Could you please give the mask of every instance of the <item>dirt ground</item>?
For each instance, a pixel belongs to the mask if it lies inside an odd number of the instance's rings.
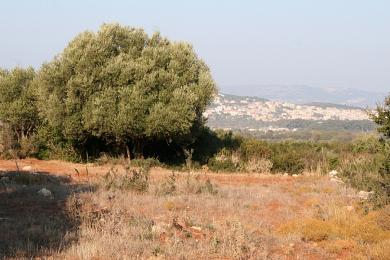
[[[100,178],[110,171],[110,169],[115,168],[122,172],[124,171],[123,167],[119,165],[106,165],[84,164],[80,164],[61,161],[56,160],[46,161],[34,159],[25,159],[16,161],[8,160],[0,160],[0,171],[14,171],[23,170],[23,167],[31,167],[31,172],[36,172],[49,173],[56,176],[65,176],[70,178],[74,182],[85,182],[89,180],[92,181]],[[291,176],[281,177],[280,175],[242,174],[220,173],[214,173],[199,171],[203,178],[212,180],[219,184],[226,185],[232,185],[271,184],[288,184],[297,180]],[[152,179],[160,179],[172,173],[172,170],[159,167],[153,167],[150,173]]]
[[[129,181],[120,177],[126,172],[123,166],[80,164],[57,161],[43,161],[32,159],[14,161],[0,160],[0,175],[9,182],[0,192],[0,252],[4,258],[26,258],[35,257],[69,259],[389,259],[390,224],[387,210],[366,214],[357,193],[343,184],[330,181],[329,177],[305,175],[296,177],[279,175],[211,173],[199,171],[194,173],[180,172],[173,174],[171,169],[151,168],[149,184],[145,192],[134,191],[130,188],[116,187],[114,183]],[[36,194],[41,188],[48,188],[54,195],[46,199]],[[102,178],[110,171],[118,173],[112,179]]]

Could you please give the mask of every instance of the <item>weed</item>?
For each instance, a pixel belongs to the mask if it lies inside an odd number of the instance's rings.
[[[177,177],[174,171],[172,171],[172,173],[167,177],[163,183],[161,183],[156,192],[157,195],[173,195],[175,194],[177,190],[177,186],[176,181],[177,181]]]
[[[204,184],[199,186],[197,192],[196,192],[197,194],[206,192],[210,194],[214,195],[218,193],[218,191],[215,185],[211,183],[210,179],[207,179]]]
[[[390,231],[390,205],[387,205],[386,207],[378,211],[376,219],[377,224],[381,227],[381,229],[388,231]]]
[[[245,163],[245,167],[246,171],[251,172],[262,173],[266,173],[264,174],[270,173],[273,165],[272,161],[268,159],[260,158],[252,158]]]
[[[295,220],[282,225],[279,229],[279,232],[283,234],[300,233],[304,241],[313,241],[317,242],[327,240],[337,239],[348,240],[352,240],[361,243],[367,243],[374,244],[385,240],[390,239],[390,232],[378,225],[379,217],[378,213],[372,213],[363,216],[359,215],[355,215],[337,207],[333,212],[328,213],[332,215],[326,220],[320,220],[315,218],[311,218],[299,220]]]
[[[297,232],[301,233],[303,241],[312,241],[317,242],[321,241],[326,240],[333,234],[333,229],[332,225],[328,222],[316,219],[307,219],[300,221],[293,221],[283,225],[279,229],[280,234],[287,234]]]
[[[103,186],[105,189],[112,190],[118,189],[119,190],[129,190],[134,191],[139,193],[143,193],[147,191],[149,187],[149,167],[142,167],[138,169],[131,169],[126,166],[126,172],[124,175],[120,175],[116,169],[111,169],[103,178]]]
[[[238,170],[238,165],[237,165],[230,159],[218,160],[214,158],[211,158],[207,166],[210,170],[216,172],[234,172]]]
[[[142,167],[147,168],[160,166],[162,165],[160,161],[158,159],[154,158],[149,158],[145,159],[135,159],[131,160],[131,166],[138,167]]]
[[[218,189],[215,184],[214,184],[208,179],[205,181],[200,180],[200,175],[192,176],[194,175],[187,175],[186,181],[185,184],[185,193],[190,193],[188,194],[195,193],[195,194],[208,193],[214,195],[218,194]]]
[[[171,201],[168,201],[164,203],[164,207],[168,210],[171,211],[175,209],[176,207],[175,203]]]

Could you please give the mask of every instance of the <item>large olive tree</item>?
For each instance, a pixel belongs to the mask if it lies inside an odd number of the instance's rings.
[[[216,92],[216,87],[208,68],[197,56],[190,44],[170,41],[156,33],[150,37],[142,30],[113,24],[104,24],[96,33],[88,31],[80,34],[52,61],[43,65],[38,77],[40,111],[47,124],[53,129],[57,129],[65,138],[73,143],[82,143],[91,136],[101,138],[115,138],[119,144],[133,144],[134,153],[138,156],[142,155],[142,147],[147,140],[164,140],[171,141],[190,134],[195,125],[202,125],[202,114]]]

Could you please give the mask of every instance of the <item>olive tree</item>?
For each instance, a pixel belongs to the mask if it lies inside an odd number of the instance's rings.
[[[32,84],[35,74],[34,70],[31,68],[24,69],[20,68],[16,68],[10,71],[6,70],[0,70],[0,121],[10,129],[15,140],[20,143],[22,140],[31,136],[38,125],[39,120],[34,92],[33,84]]]
[[[156,33],[149,37],[143,30],[114,24],[105,24],[96,32],[82,32],[51,62],[44,64],[37,78],[39,89],[38,94],[40,111],[47,124],[52,128],[61,132],[64,137],[74,143],[81,144],[90,137],[113,138],[120,144],[132,144],[134,153],[138,156],[142,156],[142,148],[147,140],[167,140],[167,142],[189,135],[196,125],[201,125],[203,121],[202,114],[216,92],[216,87],[209,70],[205,63],[197,57],[191,45],[180,42],[172,42]]]

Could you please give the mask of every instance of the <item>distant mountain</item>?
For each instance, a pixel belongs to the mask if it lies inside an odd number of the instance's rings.
[[[259,102],[265,102],[270,100],[261,97],[251,96],[234,95],[232,94],[220,93],[219,96],[226,100],[233,101],[240,101],[244,100],[254,102],[258,101]]]
[[[242,86],[226,86],[222,87],[222,92],[237,95],[250,95],[272,100],[288,102],[299,104],[303,104],[315,102],[328,103],[366,108],[367,107],[373,107],[378,103],[382,102],[388,93],[380,93],[362,90],[354,89],[330,88],[318,88],[302,85],[246,85]]]
[[[347,109],[357,109],[361,110],[365,108],[363,108],[358,106],[346,105],[330,103],[318,102],[309,102],[311,103],[306,103],[301,105],[308,106],[312,106],[324,108],[330,108]]]

